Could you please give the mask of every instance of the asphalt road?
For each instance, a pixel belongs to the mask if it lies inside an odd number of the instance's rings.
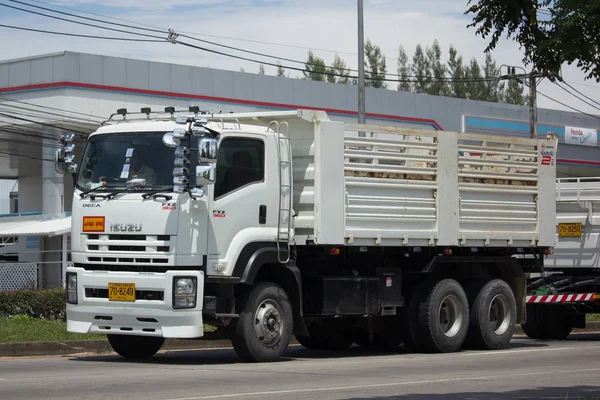
[[[233,350],[227,349],[162,353],[147,362],[130,362],[113,355],[90,355],[0,359],[0,399],[61,399],[158,399],[162,400],[241,399],[373,399],[377,400],[400,399],[529,399],[536,398],[555,399],[600,398],[600,334],[580,334],[561,342],[543,342],[515,338],[508,350],[480,352],[468,351],[451,354],[407,354],[402,347],[392,353],[384,353],[355,348],[342,352],[316,352],[292,346],[281,363],[251,364],[240,362]]]

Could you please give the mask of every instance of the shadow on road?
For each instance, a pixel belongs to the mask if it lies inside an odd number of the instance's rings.
[[[345,400],[445,400],[484,399],[486,400],[507,399],[542,399],[595,400],[600,399],[600,386],[574,386],[570,387],[544,387],[538,388],[517,390],[505,392],[469,392],[434,394],[401,394],[389,396],[357,397],[346,397]]]
[[[138,360],[132,359],[125,359],[115,354],[107,355],[90,355],[69,357],[72,361],[95,362],[132,363],[178,365],[219,365],[234,364],[243,362],[237,355],[233,349],[205,349],[201,350],[171,350],[160,353],[149,359]],[[384,350],[354,346],[344,351],[310,350],[298,345],[290,345],[280,362],[297,361],[316,359],[341,359],[346,358],[403,355],[407,360],[418,357],[439,356],[439,354],[412,353],[402,346],[392,349]],[[549,347],[548,343],[533,340],[523,341],[519,340],[511,343],[506,350],[531,349]]]

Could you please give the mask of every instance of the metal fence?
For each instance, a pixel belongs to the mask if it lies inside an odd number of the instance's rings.
[[[37,289],[39,286],[39,263],[0,263],[0,292],[27,289]]]

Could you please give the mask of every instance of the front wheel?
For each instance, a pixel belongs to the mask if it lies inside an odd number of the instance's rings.
[[[108,334],[107,337],[109,343],[115,352],[121,356],[127,358],[149,358],[155,355],[161,348],[165,340],[164,338],[160,337],[137,336],[131,335],[120,335]]]
[[[252,289],[238,300],[242,310],[239,318],[232,323],[233,332],[232,343],[234,350],[244,361],[253,362],[262,362],[277,361],[288,347],[293,332],[293,317],[291,304],[285,291],[277,284],[270,282],[256,283]]]

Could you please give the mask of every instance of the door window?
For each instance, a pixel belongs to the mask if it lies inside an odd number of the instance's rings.
[[[219,145],[216,173],[216,179],[214,187],[214,195],[215,199],[219,198],[250,184],[264,181],[264,144],[263,140],[243,138],[225,138]]]

